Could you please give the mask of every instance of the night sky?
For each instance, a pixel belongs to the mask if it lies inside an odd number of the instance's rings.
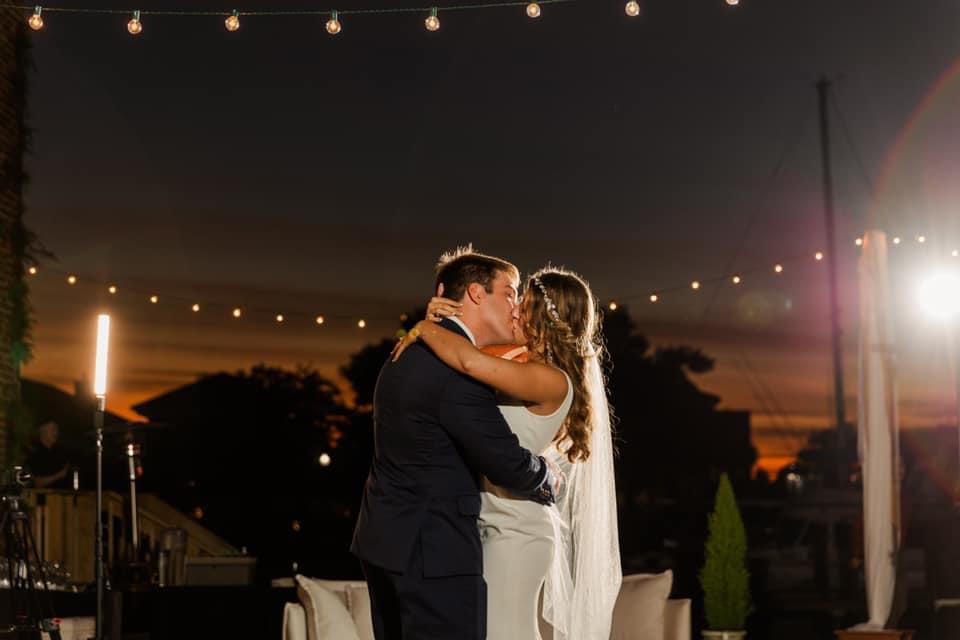
[[[36,355],[23,374],[67,388],[90,371],[96,311],[110,309],[116,326],[109,409],[129,413],[130,405],[206,373],[255,365],[310,363],[333,377],[352,351],[395,330],[397,315],[427,300],[435,260],[442,251],[467,242],[515,261],[525,272],[551,261],[581,271],[604,301],[619,300],[656,344],[691,344],[717,358],[716,370],[695,379],[728,407],[753,410],[755,441],[771,466],[803,445],[804,430],[830,425],[832,413],[825,268],[812,255],[824,246],[815,82],[822,72],[834,80],[833,139],[849,412],[856,409],[856,235],[873,226],[903,237],[891,260],[898,335],[902,414],[906,427],[952,423],[952,382],[943,332],[915,313],[912,281],[922,269],[960,245],[960,66],[960,6],[955,1],[745,0],[735,9],[718,0],[659,0],[645,3],[642,18],[625,17],[622,0],[591,0],[544,6],[538,21],[527,18],[522,7],[440,13],[441,31],[426,33],[422,13],[342,17],[343,32],[332,38],[323,29],[324,17],[244,17],[236,34],[225,31],[222,17],[143,17],[144,32],[134,39],[124,29],[128,16],[44,14],[47,27],[33,35],[35,64],[30,101],[34,138],[27,222],[56,256],[33,281]],[[701,290],[666,292],[654,306],[648,295],[695,280],[705,281]],[[733,271],[745,273],[741,286],[706,281]],[[115,298],[91,279],[120,286]],[[229,317],[234,305],[245,308],[242,320]],[[239,9],[280,8],[262,1]],[[343,3],[337,9],[391,5]],[[78,274],[77,286],[66,285],[65,272]]]

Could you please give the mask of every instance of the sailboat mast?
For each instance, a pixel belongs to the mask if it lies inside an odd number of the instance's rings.
[[[843,357],[841,323],[841,313],[838,296],[837,255],[835,235],[835,221],[830,150],[828,102],[830,83],[824,76],[817,83],[819,103],[823,193],[826,239],[826,258],[829,282],[829,298],[834,384],[834,397],[836,428],[838,432],[838,445],[840,429],[846,424],[843,375]]]

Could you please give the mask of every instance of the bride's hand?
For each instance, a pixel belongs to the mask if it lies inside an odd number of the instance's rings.
[[[421,331],[420,324],[425,321],[420,321],[409,331],[405,333],[403,338],[400,339],[392,350],[390,358],[391,362],[396,362],[404,351],[417,340]]]
[[[438,323],[445,317],[456,316],[462,316],[461,308],[462,304],[450,299],[438,296],[434,296],[430,301],[427,308],[426,319]]]

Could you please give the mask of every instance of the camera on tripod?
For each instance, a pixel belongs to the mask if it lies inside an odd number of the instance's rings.
[[[22,466],[17,465],[4,470],[0,476],[0,495],[4,496],[19,497],[22,495],[24,489],[31,486],[33,478],[32,474]]]
[[[0,620],[0,633],[12,634],[16,637],[40,638],[40,632],[46,632],[51,640],[60,640],[59,623],[53,613],[47,576],[34,539],[23,492],[31,483],[32,475],[21,466],[15,466],[0,473],[2,503],[0,507],[0,538],[3,542],[4,551],[2,561],[11,605],[10,614],[12,618],[6,626]]]

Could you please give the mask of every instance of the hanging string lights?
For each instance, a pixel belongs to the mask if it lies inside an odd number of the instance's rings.
[[[239,12],[235,9],[230,16],[226,18],[225,23],[225,27],[228,32],[236,32],[240,27],[240,21]]]
[[[296,17],[329,16],[325,23],[325,30],[331,35],[339,34],[342,29],[340,15],[404,14],[414,12],[429,12],[423,23],[427,31],[434,32],[440,29],[439,11],[493,10],[508,7],[523,6],[529,19],[538,19],[542,14],[542,6],[548,4],[586,2],[586,0],[489,0],[476,4],[451,5],[446,7],[362,8],[348,10],[310,9],[293,8],[289,9],[276,8],[264,10],[232,10],[222,23],[228,32],[238,32],[242,17]],[[30,11],[26,21],[32,30],[39,31],[45,27],[44,12],[111,15],[122,14],[132,15],[126,26],[129,34],[136,36],[143,32],[143,17],[148,15],[170,17],[204,17],[223,16],[223,11],[205,10],[200,9],[194,10],[151,9],[146,10],[114,9],[90,7],[44,7],[37,5],[33,7],[1,2],[0,8]],[[622,6],[627,17],[639,17],[643,12],[640,0],[629,0]],[[724,0],[727,6],[735,7],[739,5],[739,0]]]
[[[127,28],[128,32],[132,35],[139,35],[142,31],[142,24],[140,20],[140,10],[135,10],[133,16],[127,24]]]
[[[28,24],[32,30],[38,31],[43,28],[44,24],[42,16],[42,9],[40,6],[36,6],[33,13],[28,20]]]
[[[785,273],[788,265],[809,263],[823,263],[825,258],[823,250],[797,256],[771,264],[759,265],[747,270],[688,281],[681,285],[657,288],[641,296],[629,295],[608,302],[606,306],[612,312],[619,311],[622,301],[644,297],[651,303],[660,303],[668,293],[678,293],[683,290],[699,292],[709,285],[717,285],[725,282],[736,286],[743,285],[745,275],[752,273],[772,273],[779,276]],[[150,304],[160,306],[161,298],[168,304],[181,305],[196,315],[201,309],[201,303],[158,292],[137,292],[131,286],[121,287],[117,281],[98,281],[95,277],[79,276],[75,273],[50,268],[49,271],[64,278],[69,286],[75,286],[82,281],[100,288],[112,297],[123,298],[120,292],[132,293],[142,300],[146,299]],[[277,325],[292,324],[287,321],[301,317],[318,327],[326,325],[330,316],[305,313],[279,313],[264,309],[249,309],[251,316],[263,318],[267,313]],[[229,309],[232,317],[238,319],[247,315],[245,309],[214,302],[202,305]],[[332,317],[351,320],[358,329],[368,328],[369,318],[359,318],[355,315],[343,314]],[[915,246],[925,248],[931,244],[926,235],[915,235]],[[40,272],[38,265],[29,265],[25,271],[30,277],[37,277]],[[949,248],[944,253],[955,259],[960,258],[960,248]],[[901,236],[894,236],[890,242],[894,247],[904,244]],[[864,242],[856,243],[862,247]]]
[[[439,30],[440,26],[440,21],[438,15],[438,7],[434,7],[430,9],[430,14],[425,20],[425,26],[428,31],[434,32]]]
[[[439,11],[493,10],[508,7],[524,7],[527,16],[532,19],[541,17],[542,5],[579,2],[585,0],[488,0],[480,3],[464,5],[393,8],[360,8],[342,11],[325,9],[276,8],[263,10],[233,10],[225,18],[223,23],[227,32],[236,32],[240,29],[241,18],[329,16],[324,25],[328,34],[335,35],[342,31],[340,15],[401,14],[426,11],[428,14],[424,21],[426,29],[431,32],[438,31],[440,27]],[[143,30],[143,16],[183,17],[204,17],[223,16],[223,12],[211,10],[135,9],[114,9],[90,7],[43,7],[39,5],[32,7],[0,2],[0,8],[23,10],[31,10],[27,20],[31,29],[38,31],[44,27],[44,12],[112,15],[124,13],[132,16],[127,23],[127,30],[132,35],[140,35]],[[640,7],[637,0],[629,0],[624,8],[628,16],[640,15]]]
[[[338,13],[335,9],[330,13],[330,18],[326,21],[325,27],[326,31],[331,35],[335,35],[340,33],[342,29],[341,23],[339,21],[338,17]]]

